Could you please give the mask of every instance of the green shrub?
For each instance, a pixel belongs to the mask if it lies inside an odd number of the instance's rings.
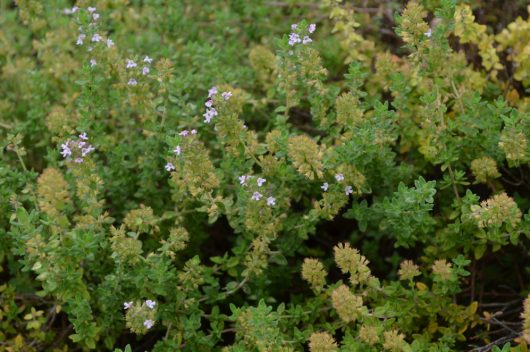
[[[530,340],[529,266],[530,208],[530,97],[530,20],[521,1],[498,2],[427,0],[402,4],[396,1],[322,2],[107,0],[52,1],[22,0],[0,2],[0,277],[0,351],[293,351],[527,351]]]

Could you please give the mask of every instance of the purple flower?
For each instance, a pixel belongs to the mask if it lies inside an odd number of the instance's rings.
[[[295,45],[296,43],[300,43],[301,41],[300,36],[296,33],[291,33],[289,37],[288,45],[289,44],[291,46]]]
[[[109,37],[106,42],[107,47],[109,48],[115,45],[114,44],[114,43]]]
[[[175,170],[175,166],[171,163],[169,162],[165,165],[165,169],[168,171],[170,171]]]
[[[148,64],[152,63],[153,59],[148,56],[145,56],[143,60],[145,63],[150,63]]]
[[[147,329],[149,329],[153,327],[154,323],[151,319],[147,319],[149,320],[145,320],[143,324]]]
[[[155,305],[156,307],[156,302],[151,300],[146,300],[145,303],[146,304],[148,308],[153,309],[154,309]]]
[[[196,129],[192,129],[191,132],[192,135],[196,135],[197,134],[197,130]]]
[[[86,37],[86,35],[84,34],[80,34],[77,39],[76,44],[77,45],[83,45],[84,42],[83,42]]]
[[[93,20],[96,21],[99,19],[100,15],[98,13],[94,13],[92,16]]]
[[[92,36],[91,41],[94,42],[99,42],[101,39],[100,35],[97,33],[96,33]]]
[[[88,7],[87,10],[91,13],[95,12],[96,10],[96,8],[94,7]]]
[[[321,189],[325,192],[328,190],[329,186],[329,185],[326,181],[321,187]]]
[[[132,78],[128,81],[128,85],[132,86],[136,86],[137,85],[137,81],[133,78]]]
[[[134,302],[130,301],[128,302],[124,302],[123,304],[123,308],[126,310],[132,307],[133,303]]]
[[[97,63],[95,59],[93,57],[90,61],[90,66],[93,67],[97,65]]]
[[[210,98],[218,93],[218,89],[214,86],[210,88],[208,92],[208,97]]]
[[[224,92],[220,95],[222,95],[223,99],[227,101],[228,100],[231,98],[232,94],[231,92]]]
[[[431,38],[432,34],[432,30],[430,27],[429,30],[423,34],[427,37],[430,38]]]
[[[76,163],[82,163],[83,161],[84,160],[80,157],[78,157],[73,161]]]
[[[176,155],[181,155],[181,148],[178,144],[173,151]]]
[[[80,133],[79,138],[86,141],[87,139],[88,141],[88,137],[86,132],[85,132],[81,134]]]
[[[308,32],[311,33],[313,33],[316,29],[316,24],[312,23],[314,24],[310,24],[308,28]]]
[[[203,113],[204,118],[205,118],[204,122],[206,123],[210,123],[213,118],[218,115],[216,109],[212,108],[210,109],[208,109],[204,115]]]
[[[352,186],[346,186],[344,189],[346,195],[349,195],[353,193],[353,191]]]
[[[262,198],[262,194],[258,192],[254,192],[251,198],[256,201],[258,201]]]
[[[292,31],[296,30],[298,25],[296,24],[292,24],[291,26],[291,30],[294,30]]]
[[[188,130],[184,130],[180,132],[179,135],[185,137],[189,134],[189,131]]]
[[[144,66],[142,70],[142,74],[145,75],[147,75],[150,71],[150,69],[149,68]]]
[[[304,44],[304,45],[312,42],[312,39],[309,37],[308,36],[304,36],[302,43]]]
[[[137,66],[137,65],[133,60],[127,59],[126,62],[126,68],[133,68]]]
[[[343,181],[344,179],[344,175],[341,173],[335,175],[335,179],[339,182]]]
[[[275,205],[277,203],[275,203],[276,201],[274,197],[271,196],[267,198],[267,205],[271,206],[271,207]]]
[[[241,185],[245,186],[247,181],[249,177],[250,176],[244,175],[243,175],[239,177],[240,185]]]
[[[257,179],[258,188],[259,187],[261,187],[266,181],[266,179],[260,177],[260,178]]]
[[[91,152],[95,150],[95,148],[91,145],[90,144],[87,148],[83,148],[82,151],[82,156],[84,157],[90,153]]]
[[[210,99],[206,101],[205,105],[208,109],[209,108],[213,106],[213,101]]]
[[[68,15],[72,14],[78,11],[79,8],[76,6],[75,6],[70,9],[66,8],[63,12]]]
[[[69,141],[67,141],[61,145],[61,155],[65,158],[72,155],[72,152],[68,144],[69,144]]]

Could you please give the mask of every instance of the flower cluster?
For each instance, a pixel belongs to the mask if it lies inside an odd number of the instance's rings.
[[[498,170],[497,165],[495,160],[490,157],[482,157],[472,161],[470,167],[473,174],[478,182],[482,183],[486,183],[490,180],[495,178],[499,178],[501,175]]]
[[[327,273],[323,265],[319,260],[311,258],[305,258],[302,267],[302,272],[301,274],[303,279],[309,283],[314,290],[318,292],[322,289],[326,282]]]
[[[64,12],[65,14],[70,15],[84,11],[86,11],[91,21],[85,29],[82,25],[78,28],[79,32],[76,42],[76,46],[83,46],[87,40],[88,44],[87,51],[92,53],[96,45],[101,45],[104,47],[110,48],[114,46],[114,42],[109,38],[104,38],[101,34],[97,33],[97,22],[100,17],[100,14],[96,12],[96,7],[88,7],[85,9],[75,6],[70,9],[65,9]],[[97,65],[97,62],[95,58],[91,58],[89,61],[90,67],[93,67]]]
[[[318,333],[314,333],[310,336],[309,347],[310,352],[333,352],[338,350],[337,344],[333,338],[329,333],[325,332],[320,332]]]
[[[314,24],[310,24],[307,28],[307,34],[302,34],[302,32],[298,24],[292,24],[291,27],[292,32],[290,33],[289,38],[288,45],[293,46],[299,43],[306,44],[308,44],[312,42],[312,40],[309,35],[313,33],[316,29],[316,25]]]
[[[504,224],[514,229],[521,220],[522,214],[515,201],[505,193],[495,195],[491,198],[481,202],[480,206],[476,205],[471,205],[472,216],[475,220],[480,228],[499,228]]]
[[[127,311],[126,316],[127,325],[134,333],[141,334],[145,333],[152,328],[155,324],[155,309],[157,302],[149,299],[143,302],[143,304],[134,304],[133,301],[123,302],[123,309]]]
[[[350,247],[349,243],[340,243],[334,247],[334,255],[336,263],[343,273],[350,273],[350,282],[354,285],[366,283],[371,279],[371,272],[368,267],[369,261],[355,248]]]
[[[266,183],[266,179],[259,177],[258,177],[256,181],[256,186],[257,184],[258,189],[252,193],[251,199],[255,201],[258,201],[263,198],[263,194],[258,190]],[[250,181],[254,178],[250,175],[243,175],[238,178],[241,186],[248,186]],[[266,202],[268,206],[272,207],[276,205],[276,200],[272,195],[266,198]]]
[[[184,138],[190,135],[195,135],[197,134],[197,130],[195,129],[190,130],[183,130],[178,134],[179,136]],[[179,143],[173,150],[173,153],[177,156],[181,156],[182,152],[182,148]],[[169,162],[167,162],[165,166],[165,169],[170,172],[175,170],[175,167],[173,163]]]
[[[140,73],[138,64],[133,60],[131,59],[127,59],[126,62],[126,69],[131,71],[132,75],[130,76],[127,84],[131,86],[135,86],[139,83],[137,82],[136,75]],[[143,60],[142,60],[144,64],[141,70],[141,75],[148,75],[150,71],[149,65],[152,63],[153,59],[148,56],[145,56]]]
[[[364,175],[359,172],[356,168],[350,165],[341,165],[338,169],[334,176],[335,181],[340,185],[342,191],[347,197],[355,192],[358,194],[360,193],[365,181]],[[331,185],[327,182],[325,182],[319,187],[325,192],[327,192]]]
[[[218,88],[214,86],[209,89],[208,94],[208,99],[205,103],[206,111],[203,115],[205,124],[206,123],[210,123],[213,118],[218,115],[218,113],[214,106],[214,99],[215,97],[218,93]],[[232,96],[232,92],[228,91],[227,92],[223,92],[222,91],[221,96],[223,100],[228,101]]]
[[[332,294],[332,306],[336,311],[342,321],[346,323],[353,322],[360,316],[362,312],[363,303],[362,296],[354,295],[347,286],[343,284],[335,289]]]
[[[86,156],[95,150],[95,149],[92,145],[88,143],[88,137],[86,133],[83,133],[78,136],[78,140],[72,140],[70,139],[64,142],[61,146],[61,155],[68,161],[72,161],[76,163],[83,163]]]
[[[400,280],[413,280],[414,277],[420,275],[419,267],[412,261],[410,260],[405,260],[400,264],[400,268],[398,272],[398,273]]]

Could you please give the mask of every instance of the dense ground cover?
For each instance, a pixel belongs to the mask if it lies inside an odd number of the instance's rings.
[[[530,23],[526,1],[378,1],[112,0],[76,1],[0,0],[0,351],[315,351],[527,351],[530,339],[530,259],[530,172]]]

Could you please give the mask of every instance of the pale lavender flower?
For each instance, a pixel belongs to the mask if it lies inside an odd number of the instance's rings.
[[[148,308],[153,309],[154,309],[155,305],[156,307],[156,302],[151,300],[146,300],[145,303]]]
[[[74,13],[78,11],[79,9],[79,7],[75,6],[73,6],[71,10],[72,13]]]
[[[88,137],[86,132],[83,133],[78,136],[80,139],[87,141],[85,140],[88,140]]]
[[[325,192],[328,190],[329,186],[329,185],[326,181],[321,187],[321,189]]]
[[[432,30],[430,27],[429,30],[423,34],[427,37],[430,38],[432,37]]]
[[[137,85],[137,81],[133,78],[132,78],[128,81],[128,85],[132,86],[136,86]]]
[[[127,59],[126,62],[126,68],[133,68],[137,66],[137,65],[133,60]]]
[[[254,192],[251,198],[252,198],[252,200],[258,201],[262,198],[262,194],[258,192]]]
[[[308,36],[304,36],[302,43],[304,44],[304,45],[312,42],[312,39]]]
[[[308,27],[308,31],[309,33],[313,33],[316,29],[316,24],[312,23],[314,24],[310,24]]]
[[[83,148],[86,144],[86,142],[84,141],[78,141],[77,144],[78,149],[79,149]]]
[[[189,134],[189,131],[188,130],[184,130],[180,132],[179,135],[185,137]]]
[[[210,98],[218,93],[218,91],[217,87],[214,86],[212,87],[208,90],[208,97]]]
[[[152,328],[154,326],[154,322],[150,319],[144,321],[143,325],[148,329]]]
[[[208,100],[205,102],[205,106],[208,108],[209,108],[213,106],[213,102],[210,98],[210,100]]]
[[[300,43],[301,41],[300,36],[296,33],[291,33],[289,37],[288,45],[289,44],[291,46],[295,45],[296,43]]]
[[[197,130],[196,129],[192,129],[191,132],[192,135],[196,135],[197,134]]]
[[[267,205],[272,206],[276,205],[276,199],[273,197],[271,196],[267,198]]]
[[[100,15],[98,13],[94,13],[92,16],[93,20],[96,21],[100,18]]]
[[[170,171],[175,170],[175,166],[171,163],[169,162],[165,165],[165,169],[168,171]]]
[[[142,70],[142,74],[145,75],[147,75],[150,71],[150,69],[149,68],[144,66]]]
[[[259,177],[257,180],[258,187],[261,187],[266,181],[266,179]]]
[[[95,59],[93,57],[90,61],[90,66],[93,67],[97,65],[97,63]]]
[[[61,145],[61,155],[65,158],[72,155],[72,152],[69,146],[69,141],[67,141]]]
[[[213,118],[218,115],[217,111],[213,108],[209,109],[208,109],[204,115],[203,113],[204,118],[205,118],[204,122],[206,123],[210,123]]]
[[[114,44],[114,43],[109,37],[106,42],[107,47],[109,48],[115,45]]]
[[[353,193],[353,191],[352,186],[346,186],[344,189],[346,195],[349,195]]]
[[[178,144],[173,151],[176,155],[181,155],[181,148]]]
[[[153,59],[148,56],[145,56],[143,60],[145,63],[152,63]]]
[[[101,39],[100,35],[97,33],[96,33],[92,36],[91,41],[94,42],[99,42]]]
[[[231,98],[232,94],[231,92],[224,92],[220,95],[222,95],[223,99],[227,101],[228,100]]]
[[[94,7],[88,7],[87,10],[91,13],[95,12],[96,10],[96,8]]]
[[[86,35],[84,34],[80,34],[77,39],[76,44],[77,45],[83,45],[84,42],[83,42],[86,37]]]
[[[344,179],[344,175],[341,173],[335,175],[335,179],[339,182],[343,181]]]
[[[124,302],[123,304],[123,308],[126,310],[132,307],[133,303],[134,302],[130,301],[128,302]]]
[[[87,49],[88,52],[92,52],[93,51],[93,47],[91,46],[90,45]]]
[[[84,157],[90,153],[91,152],[95,150],[95,148],[91,145],[90,144],[87,148],[83,148],[82,151],[82,156]]]
[[[80,157],[78,157],[73,161],[76,163],[82,163],[83,161],[84,160]]]
[[[291,30],[294,30],[292,31],[296,30],[298,25],[296,24],[292,24],[291,26]]]
[[[249,177],[250,176],[244,175],[243,175],[239,177],[240,185],[241,185],[245,186],[247,181]]]

